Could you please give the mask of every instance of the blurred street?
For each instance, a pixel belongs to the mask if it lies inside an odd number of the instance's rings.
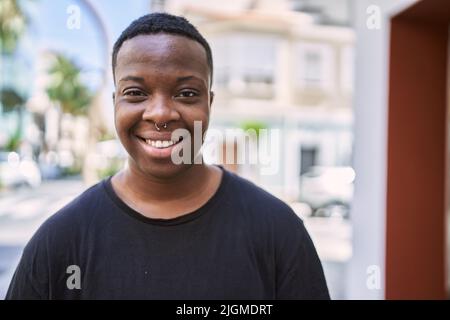
[[[0,197],[0,299],[4,298],[9,283],[24,246],[39,226],[50,216],[84,190],[81,180],[65,180],[47,181],[42,184],[40,188],[32,189],[22,189],[12,192],[3,192]],[[331,294],[334,299],[341,299],[345,298],[346,263],[351,255],[350,226],[347,220],[328,218],[303,218],[322,260]]]
[[[24,188],[14,191],[4,192],[0,194],[0,298],[3,299],[16,265],[19,259],[24,246],[40,225],[52,214],[62,207],[71,200],[83,190],[83,185],[81,180],[59,180],[55,181],[46,181],[38,188],[32,190]]]

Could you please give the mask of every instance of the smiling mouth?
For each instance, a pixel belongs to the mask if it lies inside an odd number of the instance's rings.
[[[169,148],[170,147],[181,142],[183,139],[183,137],[179,137],[178,139],[172,140],[160,140],[146,139],[142,137],[137,136],[139,139],[148,145],[154,148],[161,149]]]

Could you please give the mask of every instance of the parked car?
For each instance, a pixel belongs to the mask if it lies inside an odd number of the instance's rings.
[[[2,187],[11,188],[22,186],[36,187],[41,184],[41,174],[39,168],[37,164],[34,160],[26,158],[21,158],[18,153],[14,152],[0,152],[0,183]]]
[[[318,216],[327,217],[338,216],[347,218],[349,215],[351,200],[353,196],[355,173],[351,167],[324,167],[316,166],[311,168],[301,176],[300,183],[300,201],[304,202],[310,205],[312,209],[312,216]]]

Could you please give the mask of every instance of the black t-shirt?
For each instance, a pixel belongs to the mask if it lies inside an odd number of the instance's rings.
[[[218,190],[208,202],[196,211],[173,219],[150,219],[128,207],[114,192],[109,178],[90,188],[46,221],[39,229],[26,246],[7,293],[6,299],[330,299],[322,268],[312,242],[300,218],[283,202],[246,180],[225,170]]]

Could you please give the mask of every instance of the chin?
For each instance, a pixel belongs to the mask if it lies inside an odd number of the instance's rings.
[[[143,162],[138,160],[130,160],[134,163],[132,165],[142,173],[147,176],[165,180],[169,179],[174,178],[181,174],[190,168],[193,165],[185,164],[180,164],[178,165],[171,162],[163,161],[165,162],[153,161],[150,164],[147,160]]]

